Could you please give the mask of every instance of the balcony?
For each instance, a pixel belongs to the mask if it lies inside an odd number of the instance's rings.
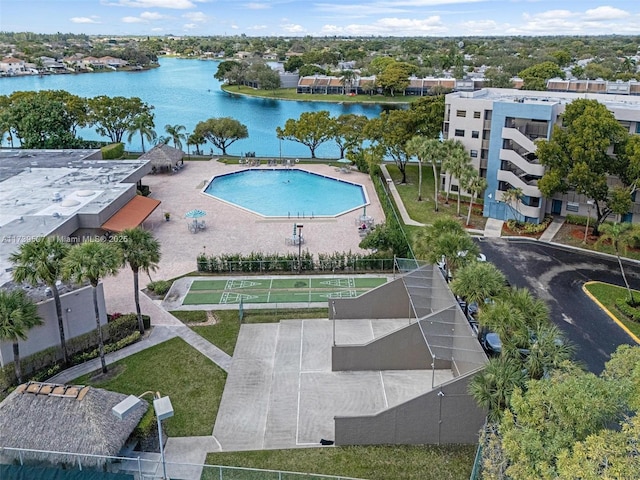
[[[505,139],[511,140],[519,145],[528,152],[536,152],[537,148],[534,142],[529,138],[522,133],[516,128],[510,128],[504,127],[502,130],[502,138]]]
[[[520,188],[523,194],[527,196],[536,197],[540,197],[541,193],[537,186],[537,181],[533,180],[528,182],[522,179],[522,177],[515,174],[511,171],[505,170],[498,170],[497,175],[497,180],[507,182],[515,188]]]
[[[520,214],[527,217],[536,218],[540,219],[541,215],[541,207],[534,207],[526,205],[519,201],[518,200],[517,205],[513,205],[514,210],[515,210]],[[502,199],[505,192],[496,189],[496,201],[503,201]]]
[[[527,174],[534,176],[541,177],[545,174],[545,167],[536,162],[536,163],[529,162],[517,153],[516,151],[507,149],[501,149],[499,156],[500,160],[508,161]]]

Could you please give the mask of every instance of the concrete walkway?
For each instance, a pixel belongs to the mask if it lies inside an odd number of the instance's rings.
[[[565,222],[565,217],[556,216],[551,223],[539,238],[539,241],[551,242],[562,226]]]
[[[425,224],[415,221],[410,217],[398,192],[396,187],[385,165],[381,163],[380,167],[389,189],[394,199],[399,212],[405,225],[416,226],[425,226]]]

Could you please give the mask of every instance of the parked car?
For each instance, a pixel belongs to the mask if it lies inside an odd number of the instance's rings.
[[[502,343],[500,338],[498,334],[494,332],[486,332],[482,337],[481,344],[486,352],[490,355],[499,356],[502,351]]]

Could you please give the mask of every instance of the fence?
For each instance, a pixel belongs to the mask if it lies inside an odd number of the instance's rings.
[[[79,470],[87,473],[86,478],[101,478],[99,472],[109,472],[127,475],[137,480],[149,480],[162,478],[163,470],[160,455],[141,452],[144,456],[154,458],[108,456],[40,450],[0,447],[0,458],[6,465],[15,458],[24,469],[33,468],[27,465],[34,459],[48,459],[50,465],[57,465],[65,470]],[[165,462],[168,477],[174,480],[195,480],[199,478],[203,480],[352,480],[365,480],[352,477],[272,470],[201,464],[194,464],[171,462]],[[42,474],[39,478],[52,478],[51,475]],[[42,460],[37,464],[42,468]],[[94,477],[88,472],[95,472]]]
[[[385,202],[381,202],[383,209],[389,218],[388,212],[391,212],[394,220],[397,226],[402,233],[406,244],[409,257],[415,259],[415,256],[411,247],[411,244],[403,227],[404,223],[400,218],[398,214],[393,200],[390,195],[386,181],[380,176],[378,176],[378,186],[377,191],[384,193],[384,198]]]
[[[374,272],[382,273],[392,271],[394,267],[394,259],[370,258],[355,254],[342,257],[322,258],[315,259],[310,255],[302,257],[301,269],[298,268],[299,264],[298,258],[277,257],[261,259],[242,258],[206,257],[202,256],[198,257],[198,271],[205,273],[260,273],[278,272],[285,273],[297,273],[301,271],[307,273],[332,273],[349,272],[353,273]]]

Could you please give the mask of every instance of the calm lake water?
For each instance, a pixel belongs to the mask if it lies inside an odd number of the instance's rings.
[[[245,152],[254,152],[259,156],[279,156],[281,147],[283,157],[307,157],[311,155],[308,148],[296,142],[278,140],[275,133],[277,125],[283,127],[287,119],[299,117],[302,112],[328,110],[332,116],[348,113],[364,115],[370,118],[378,116],[383,108],[379,105],[340,104],[321,102],[281,101],[228,95],[220,89],[220,82],[213,77],[219,62],[170,58],[160,58],[160,68],[139,72],[109,72],[92,74],[33,76],[9,78],[0,78],[0,95],[6,95],[16,91],[63,90],[82,97],[94,97],[99,95],[131,97],[137,96],[150,105],[154,105],[155,129],[159,136],[165,136],[164,125],[185,125],[187,133],[191,133],[198,122],[214,117],[233,117],[248,127],[249,138],[234,143],[228,150],[229,154],[239,155]],[[340,151],[333,142],[327,142],[317,149],[316,155],[321,158],[336,158]],[[92,129],[83,129],[78,134],[83,138],[92,140],[103,139]],[[141,151],[139,135],[126,148],[133,151]],[[205,145],[204,150],[208,153],[212,145]],[[219,150],[213,148],[214,154],[220,154]]]

